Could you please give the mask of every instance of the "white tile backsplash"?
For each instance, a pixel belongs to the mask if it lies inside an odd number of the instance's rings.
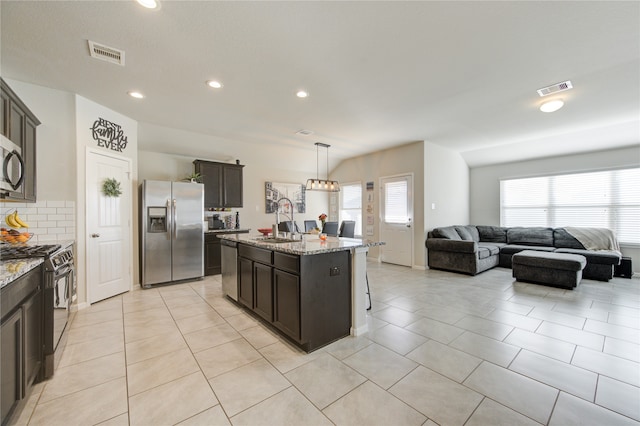
[[[76,201],[39,201],[35,203],[0,203],[0,210],[3,220],[5,215],[17,209],[21,218],[30,225],[29,232],[34,234],[29,243],[41,243],[64,240],[74,240],[76,231],[75,211]]]

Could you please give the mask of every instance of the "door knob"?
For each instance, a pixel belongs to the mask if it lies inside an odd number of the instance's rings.
[[[91,234],[92,239],[93,238],[97,238],[100,237],[100,234],[95,233]]]

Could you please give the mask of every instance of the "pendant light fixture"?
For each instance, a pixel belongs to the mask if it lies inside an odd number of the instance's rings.
[[[306,185],[306,190],[320,191],[331,192],[339,192],[340,190],[339,182],[328,179],[329,164],[328,159],[328,149],[330,145],[318,142],[316,142],[317,158],[316,179],[308,179]],[[319,179],[319,175],[318,171],[319,167],[319,147],[327,148],[327,159],[326,178],[323,180]]]

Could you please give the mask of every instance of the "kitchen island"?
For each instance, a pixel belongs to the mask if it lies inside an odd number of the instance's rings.
[[[358,239],[330,237],[322,242],[316,234],[304,235],[301,241],[294,241],[239,234],[219,237],[237,243],[238,267],[238,286],[237,301],[305,351],[310,352],[348,335],[359,335],[367,332],[366,313],[366,254],[369,248],[384,243]]]

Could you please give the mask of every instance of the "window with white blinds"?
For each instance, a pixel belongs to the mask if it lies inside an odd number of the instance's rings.
[[[341,184],[340,199],[340,220],[350,220],[355,221],[355,236],[362,236],[362,185],[359,183],[347,184]]]
[[[384,221],[387,223],[407,223],[409,215],[408,214],[408,182],[405,180],[400,180],[398,181],[388,182],[384,184],[385,198]]]
[[[501,226],[536,226],[559,227],[568,226],[609,228],[615,232],[620,243],[633,244],[640,244],[640,168],[614,170],[507,180],[501,180]]]

